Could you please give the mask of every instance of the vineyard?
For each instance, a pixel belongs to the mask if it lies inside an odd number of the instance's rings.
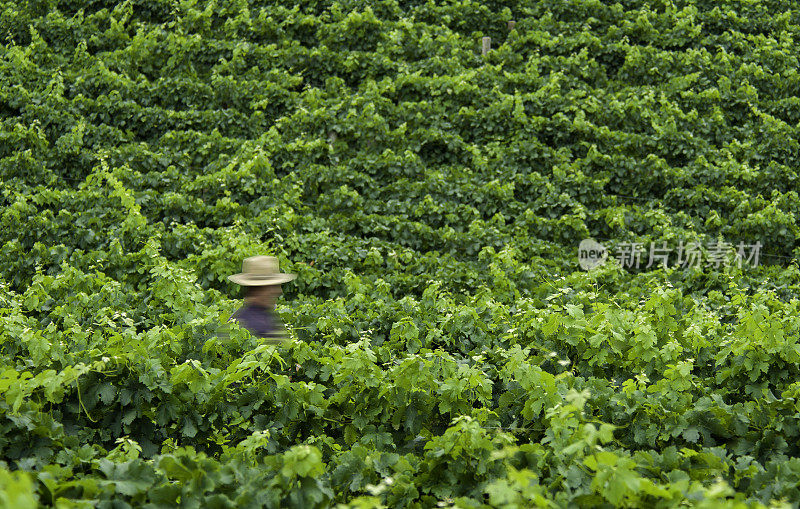
[[[540,0],[535,2],[482,0],[317,0],[298,3],[248,0],[0,1],[0,507],[117,508],[324,508],[797,507],[800,503],[800,267],[800,3],[793,0],[619,0]],[[276,347],[228,320],[242,302],[239,288],[227,280],[250,255],[277,255],[282,271],[295,274],[275,309],[291,339]],[[606,262],[586,271],[579,264],[579,243],[591,238],[609,250]],[[677,246],[698,246],[699,263],[679,265]],[[743,264],[736,247],[760,245],[760,258]],[[649,265],[652,246],[668,246],[673,256]],[[624,246],[641,246],[641,264],[618,256]]]

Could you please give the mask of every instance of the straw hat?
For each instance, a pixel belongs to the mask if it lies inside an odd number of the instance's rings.
[[[279,273],[278,260],[276,257],[268,256],[254,256],[243,259],[242,272],[228,277],[230,281],[243,286],[260,286],[280,284],[294,280],[297,274]]]

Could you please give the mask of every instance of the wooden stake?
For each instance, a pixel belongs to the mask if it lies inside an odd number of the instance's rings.
[[[514,30],[516,22],[512,20],[507,22],[508,29],[509,31]]]
[[[491,49],[491,37],[482,37],[482,54],[485,56]]]

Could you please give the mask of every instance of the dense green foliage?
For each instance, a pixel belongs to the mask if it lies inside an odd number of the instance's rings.
[[[271,3],[242,0],[89,2],[0,0],[0,505],[4,507],[363,507],[727,507],[800,504],[800,302],[798,173],[800,169],[800,3],[792,1],[569,1],[499,2],[484,0]],[[627,269],[613,261],[588,273],[578,268],[577,245],[590,236],[608,242],[741,241],[764,244],[761,266]],[[225,279],[253,254],[274,254],[297,281],[286,285],[278,311],[295,341],[278,349],[225,321],[239,304],[237,288]],[[492,52],[481,55],[482,36],[492,37]]]

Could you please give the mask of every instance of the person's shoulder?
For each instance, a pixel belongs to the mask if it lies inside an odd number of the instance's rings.
[[[240,307],[235,311],[233,313],[230,317],[229,321],[233,320],[237,320],[243,316],[244,315],[248,314],[248,307],[250,306],[244,305]]]
[[[269,310],[260,306],[250,304],[246,304],[237,310],[231,317],[232,320],[245,321],[259,321],[266,320],[269,322],[275,321]]]

